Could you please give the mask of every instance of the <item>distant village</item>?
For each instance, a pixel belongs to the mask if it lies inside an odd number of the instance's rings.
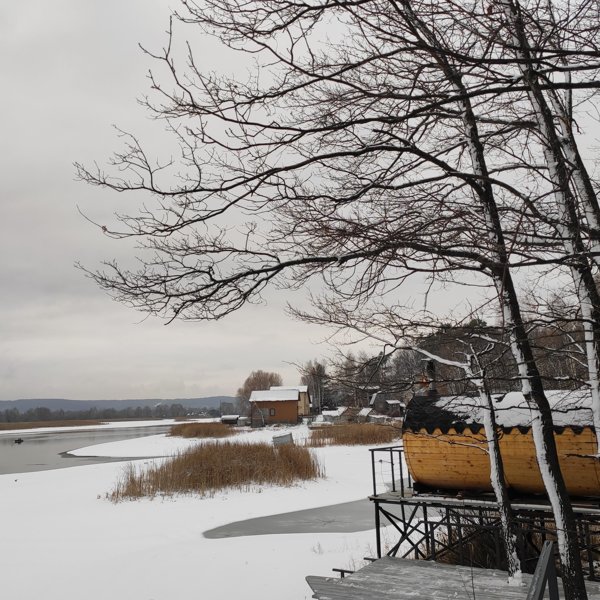
[[[221,421],[226,424],[259,427],[272,425],[295,424],[307,419],[310,424],[319,424],[353,422],[383,422],[389,419],[403,417],[406,404],[406,392],[382,392],[374,388],[365,392],[370,392],[368,406],[341,406],[334,408],[324,408],[313,402],[307,384],[296,386],[272,386],[268,389],[252,391],[249,400],[249,415],[243,415],[235,412],[236,406],[233,402],[221,402]]]

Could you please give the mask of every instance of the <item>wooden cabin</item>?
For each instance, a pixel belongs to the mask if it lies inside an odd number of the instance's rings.
[[[406,409],[406,405],[404,396],[405,392],[388,392],[376,391],[371,397],[368,406],[380,414],[398,418],[403,417]]]
[[[420,486],[434,490],[449,490],[491,491],[489,462],[483,424],[483,410],[477,397],[441,397],[434,391],[415,395],[408,404],[403,427],[403,439],[406,461],[412,477]],[[584,391],[561,391],[547,391],[548,399],[553,409],[554,430],[560,465],[569,493],[574,496],[600,496],[600,461],[597,455],[596,433],[593,426],[589,395]],[[500,437],[499,444],[504,466],[507,486],[519,494],[544,494],[544,488],[536,458],[531,428],[532,412],[522,394],[517,392],[494,395],[493,400]]]
[[[310,396],[307,385],[300,385],[296,386],[271,386],[270,390],[280,391],[281,390],[296,390],[298,393],[298,414],[300,418],[307,417],[311,414],[311,407]]]
[[[367,408],[361,408],[357,416],[357,422],[361,423],[365,423],[368,421],[369,417],[373,412],[372,408],[365,407]]]
[[[284,390],[279,389],[271,390],[260,390],[252,392],[249,400],[251,408],[251,427],[262,427],[267,425],[280,424],[297,424],[301,418],[299,414],[298,390],[296,388]]]

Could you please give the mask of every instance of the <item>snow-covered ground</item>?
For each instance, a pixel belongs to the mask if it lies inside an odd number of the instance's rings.
[[[22,436],[30,434],[49,433],[56,433],[60,432],[114,429],[164,426],[178,424],[181,422],[174,419],[153,419],[155,420],[102,422],[101,424],[87,425],[51,427],[41,427],[25,429],[16,429],[0,431],[0,436],[5,435],[13,435],[17,433]],[[202,419],[202,422],[208,422],[219,421],[219,419]]]
[[[14,600],[119,600],[160,600],[197,599],[296,600],[312,598],[304,578],[307,574],[332,576],[332,567],[357,568],[363,564],[362,557],[375,555],[375,534],[373,530],[356,533],[275,535],[220,539],[205,539],[202,532],[233,521],[360,499],[370,494],[371,477],[370,454],[365,447],[331,447],[315,450],[326,471],[326,479],[285,488],[261,487],[249,492],[227,491],[210,498],[187,496],[112,504],[106,498],[126,463],[112,463],[40,472],[0,476],[0,565],[2,597]],[[80,455],[121,456],[165,455],[198,442],[158,435],[149,437],[97,445],[75,451]],[[269,439],[285,430],[272,431],[248,431],[237,436],[238,441]],[[296,440],[307,434],[306,427],[291,428]]]

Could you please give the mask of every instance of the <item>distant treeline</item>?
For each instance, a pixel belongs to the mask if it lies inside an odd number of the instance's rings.
[[[217,417],[221,414],[218,409],[194,408],[185,407],[177,402],[170,404],[158,404],[154,406],[132,407],[121,409],[108,408],[100,409],[93,407],[87,410],[52,410],[46,407],[33,408],[22,412],[15,408],[0,411],[0,423],[65,420],[84,420],[93,419],[97,420],[171,418],[186,416],[204,416]]]

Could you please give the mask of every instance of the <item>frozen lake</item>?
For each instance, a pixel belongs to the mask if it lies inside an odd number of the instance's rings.
[[[32,472],[72,467],[76,466],[128,460],[128,457],[111,458],[107,457],[79,457],[66,454],[68,451],[96,444],[119,441],[165,433],[170,429],[171,425],[159,425],[147,427],[127,427],[123,428],[29,433],[25,430],[0,435],[0,474]],[[24,441],[20,445],[14,442],[21,437]]]

